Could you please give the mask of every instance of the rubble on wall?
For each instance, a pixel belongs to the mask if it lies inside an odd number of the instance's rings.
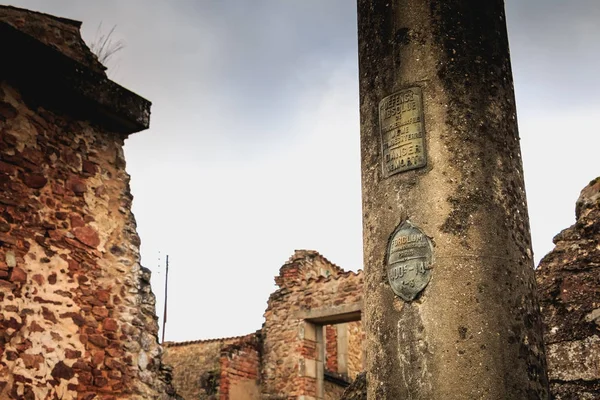
[[[19,51],[2,60],[0,71],[0,399],[168,399],[176,397],[169,383],[169,371],[161,363],[161,349],[157,340],[158,326],[150,284],[150,271],[140,266],[139,241],[131,208],[132,200],[122,147],[127,134],[147,127],[150,103],[106,79],[103,71],[81,40],[76,22],[16,8],[0,6],[0,31],[10,50]],[[97,94],[107,102],[116,94],[121,99],[108,110],[91,101]],[[118,91],[103,95],[106,87],[119,87]],[[57,97],[57,82],[66,85]]]
[[[541,307],[545,328],[545,338],[551,390],[556,399],[595,399],[600,397],[600,307],[600,177],[583,189],[576,204],[576,223],[554,237],[555,248],[543,258],[537,271],[538,289],[540,293]]]

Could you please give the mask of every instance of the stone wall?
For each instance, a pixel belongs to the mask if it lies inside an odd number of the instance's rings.
[[[99,62],[97,57],[90,50],[83,40],[80,33],[81,22],[9,6],[0,6],[0,22],[7,24],[16,29],[34,38],[48,48],[52,48],[96,73],[105,76],[106,67]]]
[[[96,102],[84,103],[82,97],[110,99],[115,92],[106,95],[98,85],[119,86],[107,80],[89,52],[83,54],[76,22],[8,7],[0,7],[0,28],[4,43],[19,49],[19,53],[4,55],[0,73],[0,399],[144,399],[169,398],[166,372],[161,366],[153,295],[150,289],[150,272],[140,266],[139,239],[131,209],[131,197],[122,149],[124,138],[148,117],[150,103],[119,87],[123,102],[114,107],[115,113],[101,115]],[[53,84],[78,81],[77,91],[83,96],[75,98],[68,84],[56,93]],[[131,121],[120,125],[101,124],[111,117]],[[121,108],[128,102],[139,104],[138,110]],[[69,52],[76,52],[80,57],[68,57]]]
[[[554,239],[555,249],[544,257],[537,272],[537,278],[545,327],[545,336],[551,390],[556,400],[571,399],[600,399],[600,208],[600,177],[583,189],[576,205],[576,224],[558,234]]]
[[[301,396],[316,397],[317,381],[323,372],[318,370],[317,354],[319,318],[329,315],[342,314],[346,311],[345,307],[362,304],[362,274],[347,272],[331,263],[315,251],[297,251],[280,270],[280,274],[275,280],[279,287],[269,298],[262,333],[263,337],[262,392],[264,398],[269,399],[294,398]],[[323,320],[322,325],[331,325],[334,321]]]
[[[76,121],[41,108],[31,109],[23,101],[17,89],[4,82],[0,86],[0,111],[2,118],[0,177],[4,195],[0,201],[1,228],[0,267],[3,337],[0,344],[4,395],[19,398],[26,395],[44,399],[47,395],[73,396],[77,393],[145,394],[154,392],[147,386],[158,365],[153,361],[161,354],[156,339],[157,325],[154,316],[154,299],[149,286],[149,271],[141,269],[138,250],[139,242],[130,208],[129,178],[125,172],[122,149],[123,139],[114,133],[103,132],[83,121]]]
[[[365,343],[366,337],[361,320],[348,323],[348,375],[351,381],[355,380],[358,375],[365,370]]]
[[[204,340],[174,343],[175,342],[166,342],[164,346],[163,362],[173,368],[173,385],[179,395],[186,399],[214,400],[220,398],[221,373],[221,353],[224,348],[248,337],[234,337],[210,340]]]

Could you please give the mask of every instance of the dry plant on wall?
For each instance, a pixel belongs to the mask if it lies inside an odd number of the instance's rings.
[[[97,57],[100,63],[106,66],[109,59],[125,47],[124,41],[115,39],[114,36],[116,25],[113,26],[108,33],[104,34],[102,32],[102,23],[100,23],[93,41],[90,45],[90,49]]]

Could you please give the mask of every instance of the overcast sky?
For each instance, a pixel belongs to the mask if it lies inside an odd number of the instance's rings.
[[[131,174],[135,213],[142,242],[142,264],[153,270],[153,287],[158,299],[157,313],[162,316],[165,254],[170,256],[169,309],[166,339],[176,341],[246,334],[260,328],[268,296],[274,289],[273,277],[295,249],[314,249],[345,269],[362,269],[362,256],[356,12],[353,0],[16,0],[9,4],[83,21],[83,38],[89,43],[95,40],[100,23],[104,34],[116,25],[115,37],[126,45],[108,64],[111,78],[153,102],[151,128],[129,138],[126,143],[127,170]],[[574,222],[574,206],[580,190],[600,172],[600,97],[600,0],[508,0],[506,5],[528,200],[536,262],[552,248],[551,237]]]

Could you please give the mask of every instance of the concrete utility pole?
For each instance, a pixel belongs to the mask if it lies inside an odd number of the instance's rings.
[[[548,399],[548,389],[541,322],[534,287],[535,283],[503,0],[358,0],[361,130],[365,273],[365,318],[367,333],[368,398],[372,400],[421,399]]]

